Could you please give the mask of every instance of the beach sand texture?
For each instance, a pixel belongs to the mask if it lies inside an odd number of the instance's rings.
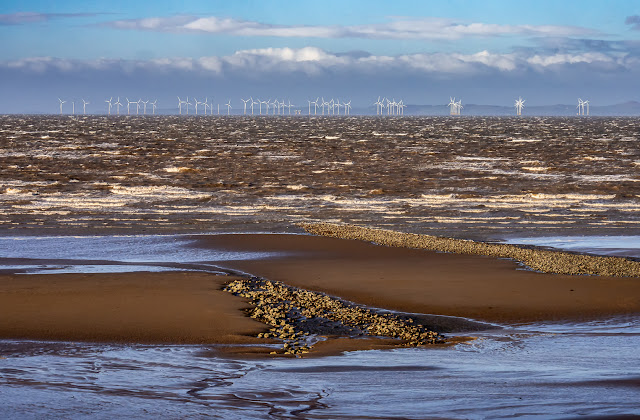
[[[247,306],[243,299],[236,298],[221,290],[223,284],[233,278],[202,273],[171,272],[167,273],[60,274],[30,275],[0,275],[0,337],[7,338],[110,342],[153,343],[183,343],[187,344],[206,343],[257,343],[255,336],[264,329],[264,325],[245,316],[241,309]]]
[[[264,234],[197,235],[193,246],[238,251],[281,251],[283,256],[266,259],[224,262],[224,266],[300,288],[329,294],[363,305],[411,313],[447,315],[496,322],[521,322],[569,319],[578,320],[640,312],[640,283],[637,278],[546,274],[523,270],[515,261],[477,255],[465,255],[376,245],[368,242],[307,235]],[[9,275],[0,276],[0,338],[10,338],[157,343],[202,343],[243,344],[274,343],[272,339],[256,338],[268,329],[267,325],[248,318],[243,310],[249,308],[247,301],[221,289],[236,277],[194,272],[156,273]],[[334,350],[354,347],[347,339],[327,346]],[[452,322],[439,330],[459,331],[469,327]],[[364,341],[355,348],[367,348],[376,343]]]
[[[630,277],[587,276],[546,274],[524,270],[514,261],[477,255],[467,255],[382,246],[362,241],[302,235],[216,235],[199,238],[199,246],[211,246],[234,250],[258,251],[267,249],[290,253],[281,257],[264,260],[228,262],[230,267],[294,286],[326,293],[366,305],[406,312],[460,316],[485,321],[508,322],[523,322],[560,319],[585,319],[603,316],[640,312],[640,280]]]

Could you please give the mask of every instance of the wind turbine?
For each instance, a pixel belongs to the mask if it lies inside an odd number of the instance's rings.
[[[247,103],[252,99],[246,99],[248,100],[242,99],[241,100],[243,101],[244,105],[244,115],[246,115],[247,109]]]
[[[111,110],[112,104],[111,102],[113,98],[111,97],[109,100],[105,100],[106,103],[108,103],[108,115],[111,115]]]
[[[578,111],[577,114],[578,116],[583,115],[584,115],[584,101],[580,98],[578,98],[578,103],[577,107]]]
[[[374,104],[375,106],[376,104],[376,115],[380,115],[380,113],[382,106],[382,101],[381,103],[380,98],[381,100],[380,95],[377,100]]]
[[[136,103],[136,115],[139,115],[139,110],[140,104],[142,101],[140,97],[138,100],[138,101],[134,102]]]
[[[189,100],[188,96],[185,103],[186,107],[186,113],[188,116],[189,112],[189,105],[194,105],[189,102]]]
[[[182,113],[182,108],[181,108],[183,103],[185,103],[185,101],[182,101],[178,95],[177,99],[178,98],[179,111],[179,115],[183,114]]]
[[[463,108],[462,104],[461,103],[461,98],[456,104],[457,111],[457,115],[461,115],[461,111]]]
[[[251,96],[250,98],[251,102],[250,106],[251,104],[251,115],[254,115],[254,105],[258,104],[258,102],[255,102]]]
[[[211,104],[208,103],[208,97],[205,97],[204,108],[204,113],[205,117],[207,114],[207,110],[208,108],[211,109]]]
[[[120,107],[124,105],[123,104],[119,102],[121,101],[120,100],[118,96],[117,101],[115,104],[117,108],[117,115],[119,115]]]
[[[351,101],[344,103],[345,109],[345,115],[350,115],[351,103]]]
[[[75,115],[75,101],[72,101],[72,115]]]
[[[586,115],[589,116],[589,100],[587,100],[583,102],[583,116],[584,114],[584,105],[586,105]]]
[[[204,104],[204,103],[197,100],[198,99],[194,97],[193,100],[194,98],[195,104],[195,112],[197,116],[198,114],[198,105],[200,104]]]
[[[149,100],[145,101],[141,101],[143,104],[143,115],[146,115],[146,109],[147,105],[149,102]]]
[[[157,99],[155,100],[153,100],[155,101],[151,103],[152,107],[153,116],[154,114],[155,116],[155,112],[157,103]]]
[[[522,109],[524,108],[524,104],[525,100],[524,100],[520,97],[515,101],[515,105],[517,116],[521,116],[522,114]]]
[[[448,105],[446,105],[450,107],[450,115],[457,115],[456,111],[457,107],[457,103],[455,102],[455,98],[450,97],[450,101]]]
[[[265,101],[260,101],[265,104],[266,108],[266,114],[269,115],[269,107],[271,103],[270,102],[270,97],[269,99]]]
[[[231,106],[230,99],[227,104],[224,106],[227,106],[227,113],[228,117],[230,115],[230,111],[232,107]]]
[[[291,115],[291,109],[292,105],[294,108],[295,106],[291,104],[290,100],[288,100],[288,114]]]
[[[62,101],[59,97],[58,99],[60,103],[60,115],[62,115],[63,111],[63,104],[67,102],[66,101]]]
[[[322,104],[322,115],[325,115],[325,107],[326,105],[327,109],[328,112],[329,102],[325,101],[323,97],[321,98]]]
[[[89,102],[88,102],[83,99],[82,98],[83,104],[83,115],[87,114],[86,113],[86,105],[91,103]]]
[[[127,115],[131,114],[130,113],[130,104],[134,102],[128,100],[128,98],[125,98],[127,102]]]

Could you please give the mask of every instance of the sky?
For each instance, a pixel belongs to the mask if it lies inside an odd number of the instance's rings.
[[[351,101],[354,107],[372,106],[379,96],[401,100],[406,104],[446,105],[452,95],[467,104],[510,105],[521,95],[528,105],[574,104],[579,96],[601,105],[640,100],[640,2],[625,0],[543,0],[522,2],[495,0],[394,0],[325,0],[316,2],[283,0],[103,1],[10,1],[0,3],[0,113],[58,113],[59,97],[80,107],[85,98],[92,113],[105,113],[109,97],[158,100],[159,109],[177,109],[177,95],[223,104],[229,101],[237,112],[242,106],[241,98],[286,99],[306,110],[309,101],[321,97]]]

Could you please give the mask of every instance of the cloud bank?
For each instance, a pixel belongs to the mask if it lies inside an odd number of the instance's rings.
[[[541,37],[545,36],[564,37],[597,35],[597,31],[583,27],[552,25],[506,25],[479,23],[462,23],[449,19],[436,18],[398,19],[385,23],[361,25],[277,25],[252,21],[218,17],[174,16],[112,21],[102,24],[110,27],[120,29],[181,33],[192,32],[251,37],[329,38],[353,38],[406,40],[411,39],[434,40],[455,40],[467,37],[490,37],[513,36]]]
[[[282,74],[301,73],[310,76],[332,73],[372,75],[378,73],[456,75],[472,76],[489,72],[509,73],[522,72],[550,72],[564,70],[577,65],[587,66],[595,71],[637,71],[640,67],[640,58],[631,54],[612,52],[592,52],[541,54],[512,53],[502,54],[483,51],[472,54],[449,53],[407,54],[392,56],[357,53],[332,53],[316,47],[297,48],[273,48],[242,50],[230,55],[193,58],[164,58],[148,60],[126,60],[110,59],[88,60],[73,60],[48,57],[38,57],[0,62],[0,67],[17,70],[40,73],[52,70],[64,72],[77,72],[88,69],[96,70],[129,72],[139,70],[154,72],[178,71],[204,73],[218,76],[243,74],[250,78],[261,74]]]

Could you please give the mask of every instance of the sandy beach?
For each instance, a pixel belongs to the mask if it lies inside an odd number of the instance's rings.
[[[298,253],[291,256],[265,260],[233,262],[228,266],[306,289],[321,291],[363,304],[401,311],[467,317],[484,321],[509,322],[524,322],[565,319],[579,320],[605,316],[640,312],[640,283],[636,277],[577,276],[546,274],[528,271],[512,261],[480,256],[461,255],[418,250],[386,247],[359,241],[301,235],[218,235],[200,239],[202,246],[214,246],[234,250],[278,250]]]
[[[265,329],[263,325],[245,316],[242,310],[247,305],[242,300],[220,290],[224,282],[229,281],[229,277],[198,273],[171,272],[167,273],[62,274],[42,275],[0,275],[0,338],[142,343],[170,343],[199,344],[204,343],[241,344],[258,342],[255,336]]]
[[[526,270],[512,261],[474,255],[462,255],[382,246],[360,241],[305,235],[261,234],[199,235],[192,246],[234,251],[274,251],[283,253],[280,257],[253,260],[221,262],[222,266],[308,290],[322,292],[360,304],[396,311],[466,317],[481,321],[508,323],[557,320],[582,320],[640,312],[640,283],[637,278],[543,274]],[[196,272],[143,273],[0,275],[0,338],[147,343],[202,343],[243,344],[274,343],[269,339],[256,338],[267,326],[246,316],[247,301],[221,289],[235,277]],[[319,346],[333,351],[394,345],[387,340],[351,342],[341,339]],[[445,331],[460,331],[470,327],[461,322],[433,326]]]

